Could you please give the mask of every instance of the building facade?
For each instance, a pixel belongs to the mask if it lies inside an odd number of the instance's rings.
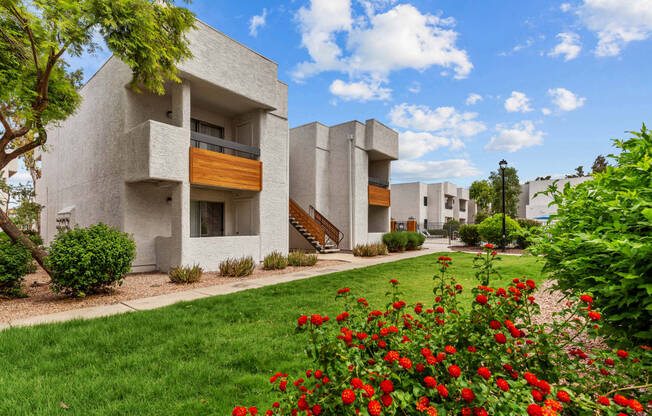
[[[521,193],[519,199],[519,204],[517,214],[519,218],[535,219],[538,217],[545,217],[556,214],[557,210],[556,205],[548,206],[554,200],[546,195],[536,195],[540,192],[545,191],[556,181],[552,179],[548,180],[531,181],[521,185]],[[561,190],[568,182],[572,186],[579,184],[592,179],[591,175],[582,177],[568,178],[557,180],[557,188]]]
[[[469,197],[469,189],[461,188],[450,182],[427,184],[419,182],[392,184],[393,201],[391,215],[392,219],[398,222],[403,222],[413,218],[417,223],[420,230],[439,229],[449,220],[457,220],[464,224],[474,222],[476,210],[475,203]]]
[[[353,121],[329,127],[317,122],[290,129],[290,196],[295,210],[303,210],[325,230],[331,245],[348,251],[359,244],[381,241],[382,234],[390,230],[390,207],[393,201],[389,185],[392,160],[398,159],[398,133],[373,119],[365,122]],[[311,236],[301,232],[301,228],[311,228],[311,224],[295,226],[291,218],[290,233],[290,248],[320,248],[309,241]],[[333,228],[338,231],[332,230],[330,237],[328,231]]]
[[[193,58],[179,64],[181,83],[168,83],[164,95],[132,92],[127,86],[132,77],[129,67],[115,57],[110,58],[80,91],[83,101],[77,113],[49,133],[49,152],[42,154],[43,177],[37,185],[37,202],[45,206],[42,216],[43,237],[49,244],[60,228],[90,225],[103,222],[133,235],[138,250],[132,271],[167,270],[172,266],[198,264],[208,270],[216,270],[223,259],[238,256],[251,256],[258,261],[271,251],[288,252],[288,203],[289,189],[288,156],[287,85],[278,80],[276,64],[200,21],[188,35]]]
[[[9,178],[16,174],[18,170],[18,159],[14,159],[4,168],[0,172],[0,179],[2,179],[8,183]],[[0,203],[3,204],[2,209],[7,209],[6,202],[7,195],[1,190],[0,191]]]

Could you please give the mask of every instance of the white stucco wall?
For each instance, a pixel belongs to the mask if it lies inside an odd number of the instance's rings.
[[[459,188],[450,182],[427,184],[416,182],[408,183],[392,184],[392,218],[398,221],[405,221],[411,217],[415,218],[420,226],[423,227],[425,218],[428,220],[429,228],[439,226],[449,217],[457,220],[464,219],[466,223],[472,223],[475,213],[475,203],[469,199],[469,190],[465,188]],[[444,206],[449,195],[454,196],[453,208],[448,209]],[[460,211],[460,199],[466,200],[466,211]],[[428,197],[428,205],[424,207],[423,200],[424,195]]]
[[[542,195],[534,196],[538,193],[547,190],[549,186],[553,184],[556,180],[544,180],[540,181],[531,181],[526,184],[521,185],[521,194],[519,200],[519,205],[518,216],[530,219],[534,219],[536,217],[556,214],[557,210],[556,206],[547,206],[554,200],[546,195]],[[594,179],[590,176],[584,176],[586,177],[568,178],[558,180],[556,186],[560,190],[568,184],[573,187],[579,184]]]

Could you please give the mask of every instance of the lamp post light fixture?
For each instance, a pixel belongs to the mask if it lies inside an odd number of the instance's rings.
[[[499,162],[499,166],[501,171],[502,181],[502,211],[503,215],[502,224],[502,251],[505,252],[506,250],[506,217],[505,194],[505,169],[507,165],[507,161],[503,159]]]

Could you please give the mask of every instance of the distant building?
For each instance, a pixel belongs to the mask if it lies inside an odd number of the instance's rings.
[[[415,219],[420,229],[434,229],[441,228],[443,224],[452,219],[459,220],[462,224],[474,222],[476,210],[475,202],[470,199],[468,189],[458,187],[454,184],[449,182],[427,184],[419,182],[391,184],[392,196],[392,204],[391,215],[393,220],[400,222],[405,221],[411,218]]]
[[[548,206],[554,200],[546,195],[540,195],[536,196],[537,193],[547,190],[550,185],[556,180],[551,179],[549,180],[543,180],[531,181],[521,185],[521,191],[517,213],[518,218],[536,219],[539,217],[545,217],[551,215],[556,214],[557,210],[556,206]],[[592,179],[591,175],[590,176],[578,177],[573,178],[559,179],[557,183],[557,188],[562,189],[568,182],[573,186]]]
[[[17,173],[18,167],[18,160],[14,158],[4,169],[0,170],[0,177],[6,181],[8,181],[13,175]],[[0,190],[0,202],[5,202],[6,195]]]

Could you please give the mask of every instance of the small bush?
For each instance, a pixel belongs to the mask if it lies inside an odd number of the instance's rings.
[[[444,229],[452,235],[454,232],[459,231],[461,224],[459,220],[451,219],[449,219],[444,225]]]
[[[251,255],[246,257],[238,258],[230,258],[225,260],[221,262],[219,267],[221,276],[228,277],[241,277],[250,275],[254,271],[255,267],[255,263]]]
[[[523,229],[516,234],[516,246],[521,249],[525,249],[532,245],[532,237],[537,235],[541,230],[541,223],[533,220],[520,218],[516,220],[521,227]]]
[[[372,243],[368,244],[362,244],[358,245],[353,248],[353,255],[361,257],[372,257],[380,255],[386,255],[388,252],[387,246],[383,243]]]
[[[480,235],[478,230],[478,226],[474,224],[468,225],[462,225],[459,232],[461,241],[465,243],[466,245],[471,246],[478,246],[481,240]]]
[[[199,282],[201,278],[203,273],[203,269],[197,264],[193,266],[177,266],[172,268],[169,272],[169,278],[172,283],[181,284],[186,284]]]
[[[21,288],[22,281],[24,276],[29,273],[29,269],[32,262],[31,253],[21,245],[15,243],[5,234],[0,232],[0,295],[12,297],[22,297],[23,295]]]
[[[448,235],[447,231],[443,229],[435,229],[431,230],[428,230],[428,233],[432,236],[447,237]]]
[[[401,252],[406,250],[408,242],[407,232],[396,231],[384,234],[382,238],[383,242],[387,247],[390,252]]]
[[[425,240],[425,236],[422,234],[418,232],[407,232],[407,244],[406,249],[409,250],[416,250],[420,248],[423,244]]]
[[[482,240],[498,246],[502,245],[502,214],[495,214],[495,215],[486,219],[480,224],[478,226],[478,231]],[[506,217],[506,244],[509,245],[516,239],[517,235],[521,230],[521,228],[516,221],[509,217]]]
[[[130,235],[123,233],[116,229],[101,223],[87,228],[78,228],[58,234],[50,247],[48,262],[53,273],[52,280],[52,290],[56,293],[64,293],[79,297],[105,289],[114,284],[120,285],[125,276],[130,272],[132,263],[136,253],[136,246]]]
[[[264,259],[264,270],[276,270],[285,269],[288,265],[288,258],[278,251],[274,251],[266,256]]]
[[[297,267],[301,267],[312,266],[316,264],[318,259],[317,254],[309,254],[302,250],[297,250],[290,253],[288,257],[288,261],[289,265]]]
[[[521,218],[516,219],[516,220],[520,227],[525,230],[529,230],[536,227],[540,227],[542,223],[540,223],[535,220],[522,218]]]
[[[488,212],[484,211],[478,211],[475,215],[475,219],[474,217],[475,224],[479,225],[481,223],[490,216]]]

